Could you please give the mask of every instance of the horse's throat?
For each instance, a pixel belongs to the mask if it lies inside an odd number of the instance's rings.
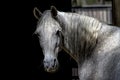
[[[69,55],[78,63],[78,57],[75,53],[71,53],[70,50],[62,46],[60,47]]]

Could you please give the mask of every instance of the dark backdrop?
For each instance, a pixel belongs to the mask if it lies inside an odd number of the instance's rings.
[[[43,56],[41,48],[39,44],[39,43],[38,39],[36,35],[33,35],[32,38],[32,80],[63,80],[68,79],[66,80],[71,80],[72,76],[72,68],[71,59],[68,54],[67,54],[63,51],[60,52],[58,56],[59,63],[60,65],[59,70],[55,73],[50,74],[50,73],[45,72],[42,64]],[[70,12],[71,10],[71,0],[32,0],[32,11],[34,7],[38,7],[42,13],[45,10],[50,9],[50,6],[53,5],[60,11]],[[36,27],[37,21],[34,17],[32,12],[31,10],[32,16],[32,33],[34,32]]]

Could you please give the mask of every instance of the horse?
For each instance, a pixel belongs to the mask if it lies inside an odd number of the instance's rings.
[[[42,49],[44,57],[43,62],[44,67],[45,71],[52,73],[58,70],[59,64],[58,59],[57,59],[59,51],[64,50],[77,62],[78,67],[78,71],[79,79],[82,80],[120,80],[120,29],[118,26],[108,25],[92,17],[80,14],[69,12],[65,12],[57,10],[58,9],[54,6],[53,7],[52,5],[50,10],[46,10],[42,13],[36,8],[34,9],[34,14],[38,21],[34,34],[37,34],[39,39],[40,45]],[[38,12],[39,14],[39,18],[35,13]]]

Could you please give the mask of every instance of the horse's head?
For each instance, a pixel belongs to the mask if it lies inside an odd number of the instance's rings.
[[[51,10],[48,10],[46,11],[42,14],[40,14],[40,18],[38,23],[37,28],[35,32],[35,34],[38,34],[40,45],[41,45],[44,56],[44,60],[43,61],[44,67],[47,72],[52,72],[56,71],[56,70],[58,67],[58,63],[57,56],[60,49],[61,35],[61,28],[58,22],[54,19],[57,15],[57,11],[55,7],[51,7]],[[35,8],[37,11],[39,10]]]

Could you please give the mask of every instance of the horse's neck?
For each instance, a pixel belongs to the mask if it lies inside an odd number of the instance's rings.
[[[64,45],[62,47],[63,50],[67,52],[65,53],[68,53],[77,63],[78,61],[78,54],[75,49],[75,45],[76,45],[78,44],[74,44],[75,41],[75,36],[74,38],[75,33],[75,29],[74,31],[75,28],[72,28],[75,26],[72,25],[74,20],[73,21],[73,17],[71,13],[67,13],[61,12],[59,13],[60,17],[60,22],[62,22],[63,26],[62,27],[63,31],[62,29],[64,37],[63,43]],[[73,42],[73,43],[72,45],[71,42]],[[74,41],[72,41],[73,39]]]
[[[87,53],[90,53],[94,47],[96,43],[96,41],[97,33],[96,33],[98,29],[100,29],[101,24],[98,24],[100,23],[96,20],[92,18],[85,16],[80,16],[79,14],[71,13],[66,13],[62,12],[58,15],[62,16],[62,18],[61,22],[62,20],[64,24],[63,28],[64,27],[63,33],[64,35],[64,46],[74,58],[74,55],[76,59],[78,56],[78,59],[81,55],[83,56],[87,56]],[[95,27],[92,26],[94,25]]]

